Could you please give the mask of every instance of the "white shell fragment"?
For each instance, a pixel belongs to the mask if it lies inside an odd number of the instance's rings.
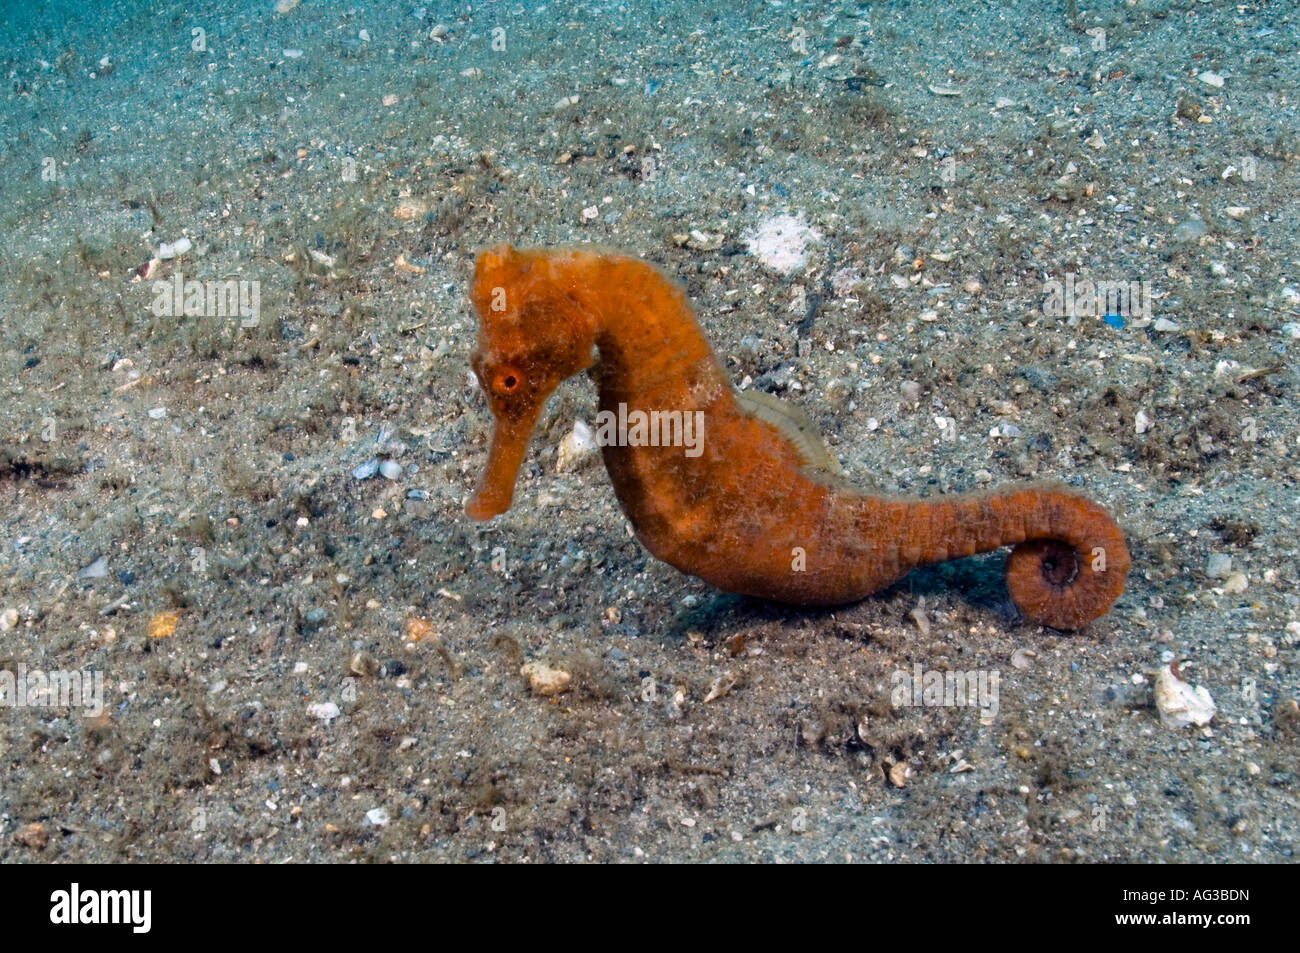
[[[183,255],[189,252],[193,246],[191,240],[187,237],[183,236],[170,243],[164,242],[159,245],[157,252],[156,257],[162,260],[169,260]]]
[[[339,707],[332,702],[326,702],[324,703],[315,703],[308,706],[307,711],[308,715],[323,721],[329,722],[338,717],[341,713]]]
[[[1194,688],[1178,676],[1170,665],[1161,669],[1157,676],[1154,690],[1156,703],[1162,723],[1167,727],[1182,728],[1191,725],[1202,727],[1209,724],[1216,712],[1216,707],[1208,691],[1199,685]]]
[[[708,704],[729,694],[738,682],[737,675],[727,670],[714,679],[704,699],[704,703]]]
[[[595,434],[585,422],[579,419],[575,421],[573,428],[562,440],[557,451],[556,469],[561,472],[577,468],[588,460],[593,458],[599,448]]]

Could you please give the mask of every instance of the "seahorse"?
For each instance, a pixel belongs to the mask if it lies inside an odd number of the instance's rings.
[[[485,472],[465,511],[472,519],[488,520],[510,509],[519,470],[543,405],[562,380],[586,370],[597,384],[600,415],[658,421],[664,433],[631,432],[600,441],[602,456],[619,502],[638,539],[653,556],[722,590],[795,605],[828,606],[853,603],[901,579],[916,567],[1012,546],[1006,565],[1006,584],[1013,603],[1031,620],[1062,630],[1078,629],[1108,611],[1123,590],[1130,559],[1123,533],[1103,507],[1061,486],[1026,485],[934,498],[901,498],[864,492],[844,482],[793,407],[783,414],[775,398],[749,396],[733,389],[702,331],[684,289],[650,263],[612,252],[586,248],[521,249],[500,244],[477,255],[470,297],[479,318],[477,347],[470,361],[495,419]],[[675,424],[687,416],[700,423],[694,446],[684,446]]]

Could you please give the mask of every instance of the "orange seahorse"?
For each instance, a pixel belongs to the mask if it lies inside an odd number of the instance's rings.
[[[798,412],[780,413],[778,400],[736,392],[715,358],[682,288],[648,263],[613,253],[575,248],[520,250],[503,244],[479,253],[470,295],[481,322],[472,365],[496,419],[485,474],[465,510],[473,519],[488,520],[510,507],[516,478],[542,407],[561,380],[588,368],[598,387],[600,412],[659,427],[653,434],[629,428],[621,441],[601,441],[603,457],[619,500],[641,543],[656,557],[725,591],[801,605],[832,605],[852,602],[895,582],[919,566],[1013,545],[1005,570],[1009,594],[1025,616],[1054,628],[1074,629],[1107,612],[1122,591],[1130,560],[1123,534],[1104,508],[1064,488],[1033,486],[930,499],[907,499],[867,494],[838,480],[820,443],[788,425]],[[687,419],[703,421],[692,452],[677,427]]]

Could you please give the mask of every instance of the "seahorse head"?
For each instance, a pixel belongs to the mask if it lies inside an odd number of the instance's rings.
[[[571,259],[588,253],[514,249],[508,245],[497,245],[478,254],[470,297],[479,317],[478,341],[471,362],[495,420],[487,467],[479,487],[465,508],[471,518],[487,520],[508,510],[517,476],[541,408],[561,381],[591,365],[596,318],[581,300],[579,286],[572,281]]]

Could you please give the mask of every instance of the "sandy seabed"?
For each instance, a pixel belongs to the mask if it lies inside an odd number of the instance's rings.
[[[1297,343],[1300,332],[1296,6],[1160,1],[1061,3],[380,4],[61,3],[3,15],[0,334],[0,670],[15,676],[0,713],[0,860],[719,860],[1289,862],[1298,832]],[[504,240],[525,246],[596,241],[654,261],[683,282],[733,383],[785,398],[813,419],[850,481],[884,492],[926,496],[1038,479],[1059,479],[1112,509],[1127,533],[1134,566],[1116,608],[1078,634],[1054,633],[1018,617],[994,554],[920,571],[886,592],[836,611],[804,611],[724,595],[652,558],[633,539],[598,459],[556,468],[562,438],[596,413],[591,382],[574,378],[548,404],[508,515],[474,524],[462,512],[485,458],[490,416],[467,367],[476,324],[465,295],[474,252]],[[932,704],[893,691],[916,668],[997,684],[995,705]],[[1170,663],[1216,707],[1208,726],[1166,726],[1152,689]],[[766,264],[747,240],[780,215],[808,226],[806,258],[783,271]],[[1122,307],[1052,307],[1053,281],[1136,288]],[[18,699],[18,673],[87,687],[84,697]],[[534,661],[570,674],[569,691],[542,698],[519,670]]]

